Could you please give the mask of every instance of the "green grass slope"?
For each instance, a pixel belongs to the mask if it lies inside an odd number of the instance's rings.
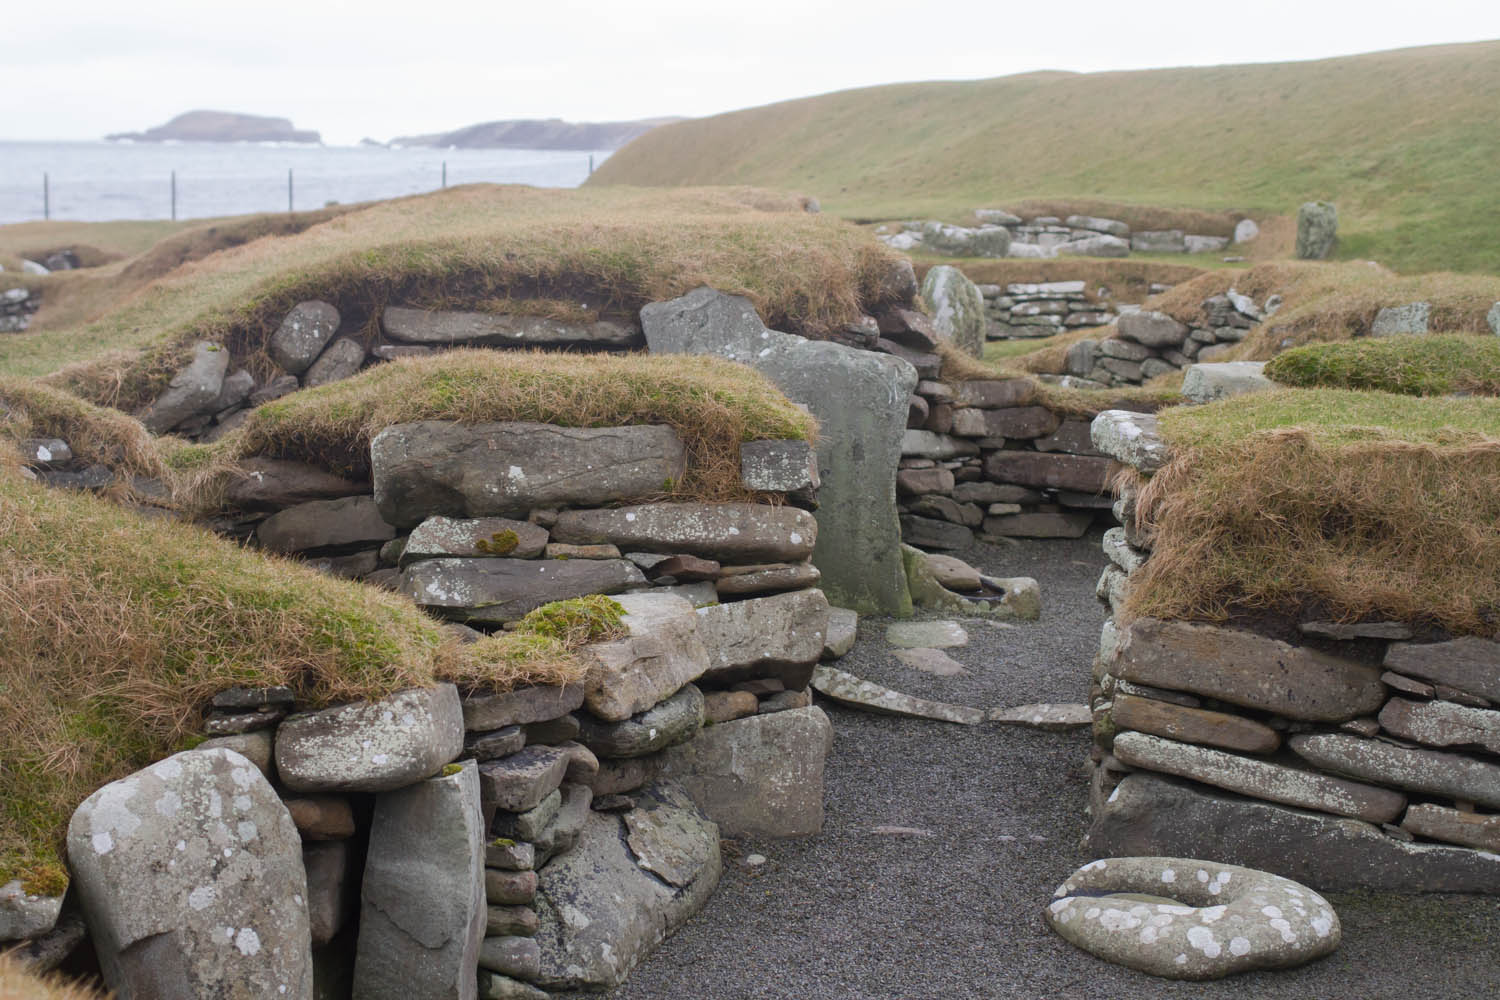
[[[1493,240],[1491,202],[1500,174],[1500,131],[1494,127],[1494,109],[1500,106],[1500,41],[1410,49],[1310,62],[1088,74],[1040,73],[969,82],[913,83],[841,92],[674,124],[650,132],[612,156],[591,178],[590,185],[748,184],[802,191],[820,198],[825,209],[851,218],[962,217],[974,209],[1034,199],[1083,200],[1281,215],[1316,197],[1338,203],[1344,258],[1370,257],[1399,270],[1500,271],[1500,242]]]

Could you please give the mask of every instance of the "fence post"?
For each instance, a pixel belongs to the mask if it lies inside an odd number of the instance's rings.
[[[175,170],[171,170],[170,186],[171,208],[171,220],[176,222],[177,216],[177,191]]]
[[[589,154],[589,161],[588,172],[590,177],[594,171],[594,158],[593,154]]]
[[[447,166],[446,161],[442,161],[442,188],[446,190],[447,182]]]
[[[44,220],[50,220],[50,186],[48,173],[44,171],[43,178],[44,210]]]
[[[293,205],[293,169],[288,167],[288,213],[294,212]]]

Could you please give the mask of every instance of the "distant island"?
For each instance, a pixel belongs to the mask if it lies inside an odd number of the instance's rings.
[[[559,150],[615,150],[641,135],[661,125],[683,120],[677,117],[660,117],[625,122],[573,123],[557,119],[502,120],[477,124],[447,132],[394,138],[387,144],[392,147],[454,147],[464,149],[503,148]]]
[[[295,129],[289,119],[210,110],[195,110],[178,115],[165,124],[142,132],[116,133],[104,137],[110,141],[162,142],[167,141],[198,142],[286,142],[319,144],[322,140],[318,131]]]

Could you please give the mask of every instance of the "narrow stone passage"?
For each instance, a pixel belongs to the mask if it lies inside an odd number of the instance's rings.
[[[783,998],[1154,998],[1158,997],[1389,998],[1419,1000],[1500,994],[1500,901],[1488,897],[1332,894],[1345,928],[1343,946],[1329,958],[1290,972],[1256,973],[1207,984],[1164,981],[1093,959],[1050,934],[1041,915],[1055,887],[1086,858],[1078,846],[1085,829],[1087,732],[1047,733],[990,724],[973,727],[869,715],[820,701],[835,725],[836,740],[827,775],[827,819],[823,835],[807,841],[725,842],[725,878],[709,906],[631,975],[618,1000],[779,1000]],[[1043,592],[1043,622],[1007,628],[964,620],[969,644],[945,650],[967,673],[937,674],[901,665],[885,641],[886,619],[863,619],[857,649],[838,666],[913,695],[985,708],[1039,701],[1082,701],[1103,615],[1092,593],[1103,561],[1097,531],[1082,539],[979,547],[960,555],[990,574],[1036,576]]]

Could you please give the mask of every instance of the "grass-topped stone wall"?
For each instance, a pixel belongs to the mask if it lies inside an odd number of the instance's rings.
[[[1414,397],[1385,392],[1286,388],[1165,410],[1153,417],[1108,410],[1092,423],[1093,443],[1120,463],[1117,527],[1104,535],[1110,563],[1098,585],[1110,610],[1094,672],[1095,749],[1090,848],[1099,854],[1212,855],[1333,888],[1379,887],[1401,891],[1500,892],[1500,496],[1500,409],[1493,398]],[[1388,352],[1331,344],[1358,358]]]

